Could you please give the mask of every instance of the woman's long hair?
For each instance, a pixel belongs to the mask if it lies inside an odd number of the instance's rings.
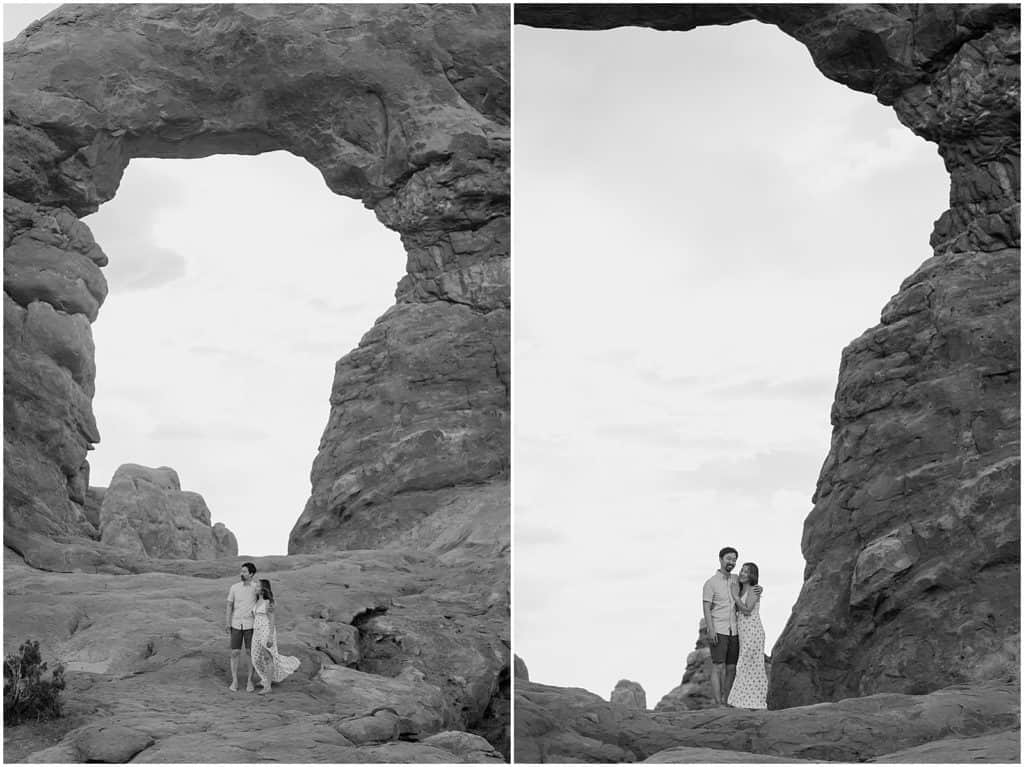
[[[747,588],[757,585],[759,580],[759,568],[754,562],[748,562],[743,564],[741,568],[748,568],[749,576],[749,581],[746,585]]]
[[[260,579],[260,593],[261,597],[269,602],[272,607],[274,604],[274,598],[270,581],[267,579]]]

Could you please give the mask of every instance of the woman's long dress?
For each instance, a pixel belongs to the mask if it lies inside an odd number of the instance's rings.
[[[727,701],[730,706],[749,709],[767,709],[767,679],[764,660],[765,633],[759,614],[759,600],[749,616],[737,611],[737,623],[739,643],[739,656],[736,668],[736,676]],[[744,604],[749,605],[754,592],[748,589],[743,596]]]
[[[300,662],[298,658],[291,656],[283,656],[278,653],[278,645],[276,633],[276,627],[272,632],[267,610],[269,603],[260,599],[253,611],[254,616],[253,637],[251,652],[253,666],[265,684],[271,682],[280,682],[299,668]],[[273,639],[273,645],[270,649],[266,647],[267,638]]]

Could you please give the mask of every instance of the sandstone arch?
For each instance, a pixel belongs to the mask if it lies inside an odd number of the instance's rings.
[[[487,498],[502,496],[508,465],[509,162],[508,9],[497,6],[289,5],[63,6],[5,46],[5,542],[31,560],[52,549],[51,541],[81,541],[93,532],[82,511],[88,480],[87,450],[100,438],[91,408],[95,371],[90,327],[106,295],[103,252],[80,219],[115,194],[121,175],[132,157],[196,157],[287,150],[315,165],[332,191],[362,200],[384,225],[399,232],[408,254],[407,270],[391,307],[352,353],[338,362],[328,424],[312,471],[313,494],[289,541],[289,552],[378,545],[412,533],[417,521],[470,486]]]
[[[937,221],[931,237],[934,256],[906,279],[874,327],[844,349],[833,416],[833,437],[804,530],[805,583],[786,629],[774,649],[770,705],[781,707],[887,691],[923,692],[955,683],[1016,674],[1019,652],[1019,7],[1015,5],[585,5],[517,5],[515,22],[541,27],[596,30],[628,25],[673,31],[753,20],[771,23],[807,46],[817,67],[830,79],[874,95],[918,135],[937,144],[951,178],[950,207]]]

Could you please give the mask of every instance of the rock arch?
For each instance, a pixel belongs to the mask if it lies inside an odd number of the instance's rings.
[[[5,46],[5,543],[31,560],[53,562],[53,541],[80,545],[95,532],[82,512],[88,481],[87,450],[100,438],[91,408],[95,369],[90,326],[105,298],[104,254],[80,219],[114,196],[124,169],[133,157],[188,158],[286,149],[317,167],[331,191],[362,200],[384,225],[400,233],[409,258],[393,305],[336,368],[329,420],[313,467],[311,497],[290,538],[289,552],[379,545],[411,532],[419,520],[470,484],[489,498],[506,490],[509,455],[509,133],[508,8],[499,6],[347,5],[143,5],[64,5]],[[96,562],[111,553],[86,545],[85,561]]]
[[[773,652],[770,706],[783,707],[885,691],[924,692],[955,683],[1015,674],[1019,657],[1019,207],[1019,5],[603,5],[517,5],[515,22],[540,27],[595,30],[627,25],[673,30],[757,20],[774,25],[806,45],[817,67],[830,79],[875,96],[916,134],[937,144],[951,178],[950,208],[937,220],[930,240],[935,254],[906,280],[881,313],[881,322],[844,349],[832,417],[833,439],[804,529],[805,582],[790,619]]]

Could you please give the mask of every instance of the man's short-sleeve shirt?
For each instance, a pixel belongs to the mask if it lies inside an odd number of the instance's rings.
[[[703,589],[703,601],[711,603],[711,617],[714,627],[708,627],[709,633],[730,634],[737,634],[736,618],[731,591],[731,585],[738,581],[738,576],[731,574],[727,576],[720,571],[716,571],[714,575],[705,582]]]
[[[231,627],[239,629],[253,629],[253,619],[252,611],[257,601],[257,586],[254,579],[249,585],[240,581],[235,583],[230,587],[227,601],[234,604],[231,620]]]

